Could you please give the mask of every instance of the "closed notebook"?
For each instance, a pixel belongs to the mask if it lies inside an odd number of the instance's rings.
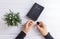
[[[36,3],[35,3],[30,10],[27,15],[27,17],[28,17],[33,20],[36,21],[41,13],[43,11],[44,7]]]

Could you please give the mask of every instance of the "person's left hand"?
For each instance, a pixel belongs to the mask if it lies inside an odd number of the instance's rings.
[[[30,29],[34,23],[34,21],[32,20],[28,20],[30,21],[26,21],[28,22],[24,25],[23,32],[27,33]]]

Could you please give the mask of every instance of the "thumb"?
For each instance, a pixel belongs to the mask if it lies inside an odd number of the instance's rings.
[[[41,29],[39,25],[38,24],[37,27],[40,31]]]
[[[40,31],[43,30],[42,27],[41,28],[38,24],[37,27]]]

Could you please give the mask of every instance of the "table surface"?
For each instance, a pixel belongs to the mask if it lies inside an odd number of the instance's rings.
[[[26,23],[26,21],[30,19],[26,18],[26,15],[31,8],[32,6],[35,2],[45,7],[42,13],[39,17],[37,21],[42,21],[47,25],[47,29],[49,33],[50,32],[52,36],[56,39],[60,39],[60,0],[0,0],[0,39],[14,39],[22,29],[24,23]],[[14,12],[20,12],[20,15],[22,20],[22,24],[20,24],[17,28],[16,26],[10,27],[12,26],[8,27],[5,23],[4,18],[5,13],[6,15],[8,11],[9,13],[9,9],[10,9]],[[34,25],[29,32],[28,32],[26,37],[24,38],[27,39],[44,39],[44,38],[41,34],[40,32],[39,34],[39,32],[35,27]],[[36,21],[35,22],[36,24]]]

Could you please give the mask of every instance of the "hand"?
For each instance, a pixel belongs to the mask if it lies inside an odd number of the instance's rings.
[[[41,23],[40,21],[37,25],[37,27],[43,36],[46,36],[48,34],[47,29],[45,24],[41,21]]]
[[[23,32],[27,33],[30,29],[34,23],[34,21],[31,20],[27,21],[27,22],[24,26]]]

